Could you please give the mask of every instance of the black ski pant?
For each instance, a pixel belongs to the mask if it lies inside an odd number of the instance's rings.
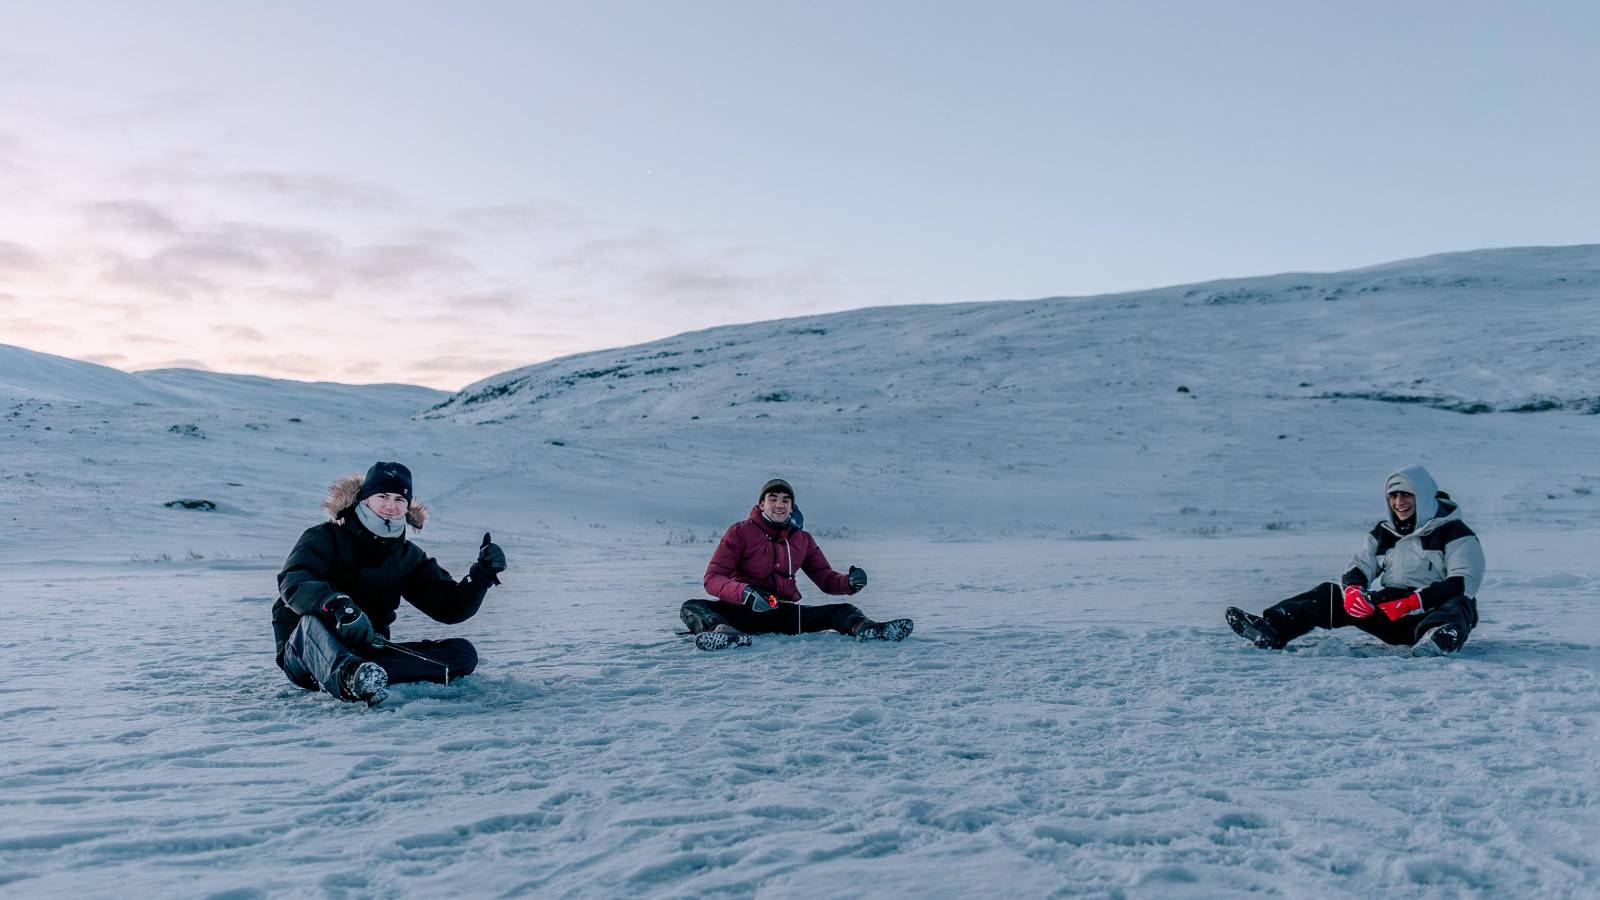
[[[372,661],[385,669],[390,684],[422,682],[445,683],[470,673],[475,669],[478,657],[474,646],[466,639],[454,638],[438,641],[431,640],[390,644],[381,649],[357,651],[342,644],[324,622],[314,616],[304,616],[285,645],[279,664],[291,682],[309,690],[321,689],[342,700],[339,674],[354,661]],[[406,654],[402,650],[422,656],[425,660]]]
[[[808,606],[783,601],[777,609],[764,612],[757,612],[726,602],[696,598],[685,602],[680,609],[680,617],[694,634],[713,630],[717,625],[726,624],[746,634],[798,634],[833,630],[849,636],[867,618],[858,607],[847,603]]]
[[[1463,596],[1452,598],[1420,615],[1411,615],[1392,620],[1380,610],[1362,619],[1350,616],[1343,608],[1343,587],[1328,581],[1303,593],[1282,601],[1264,611],[1263,615],[1286,643],[1317,628],[1355,627],[1376,637],[1388,644],[1412,646],[1431,628],[1449,625],[1456,626],[1463,642],[1478,620],[1475,598]]]

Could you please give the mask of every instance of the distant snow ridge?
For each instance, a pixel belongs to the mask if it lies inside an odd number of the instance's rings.
[[[113,406],[146,405],[168,407],[191,407],[332,412],[357,407],[375,414],[408,415],[445,395],[439,391],[411,385],[347,385],[328,382],[305,382],[186,369],[161,369],[130,373],[92,363],[0,344],[0,397],[61,402],[95,403]]]
[[[0,343],[0,397],[61,401],[99,402],[121,405],[140,403],[163,405],[181,405],[183,398],[121,370]]]
[[[1600,411],[1600,245],[1458,252],[1336,274],[1287,274],[1096,297],[877,308],[705,330],[633,347],[583,354],[502,373],[469,386],[424,414],[469,422],[541,421],[588,425],[656,418],[730,420],[782,412],[787,419],[891,406],[898,414],[943,414],[1000,401],[1023,406],[1046,400],[1054,410],[1096,406],[1109,396],[1126,405],[1182,391],[1277,399],[1353,399],[1428,406],[1462,413]]]
[[[192,405],[241,409],[290,409],[307,412],[320,410],[331,412],[357,405],[369,413],[408,415],[443,396],[443,392],[419,386],[403,384],[349,385],[331,382],[305,382],[244,375],[215,373],[189,369],[157,369],[138,372],[133,377],[177,395]]]

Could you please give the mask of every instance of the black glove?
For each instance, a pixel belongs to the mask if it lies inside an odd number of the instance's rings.
[[[854,591],[859,591],[867,585],[868,581],[867,573],[863,570],[855,566],[851,566],[848,571],[848,580],[849,584]]]
[[[778,602],[776,597],[765,595],[750,586],[746,586],[742,594],[742,605],[754,612],[766,612],[777,608]]]
[[[382,639],[377,633],[368,616],[347,595],[336,595],[324,604],[323,610],[339,641],[348,647],[360,650],[376,649],[382,646]]]
[[[503,571],[507,568],[506,558],[502,549],[491,541],[491,534],[486,532],[481,543],[479,555],[473,568],[480,571],[496,585],[502,584],[496,574]]]

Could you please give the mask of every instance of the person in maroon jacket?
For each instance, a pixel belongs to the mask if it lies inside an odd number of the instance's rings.
[[[803,606],[795,576],[802,570],[825,594],[854,596],[868,584],[866,572],[852,565],[846,574],[834,570],[811,536],[802,529],[803,518],[794,504],[794,491],[787,481],[773,478],[762,487],[757,503],[748,518],[729,527],[709,562],[704,578],[705,587],[715,600],[692,599],[684,603],[679,613],[703,651],[751,644],[750,634],[772,633],[795,634],[832,630],[864,640],[875,639],[898,641],[912,633],[913,621],[903,618],[881,623],[870,620],[853,603]]]

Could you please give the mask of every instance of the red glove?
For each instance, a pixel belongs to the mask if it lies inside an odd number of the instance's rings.
[[[1422,609],[1420,597],[1414,592],[1408,596],[1392,601],[1378,604],[1377,608],[1382,611],[1392,620],[1397,620],[1411,612]]]
[[[1353,584],[1345,587],[1343,594],[1343,608],[1353,618],[1364,618],[1373,614],[1375,610],[1367,594],[1361,586]]]

